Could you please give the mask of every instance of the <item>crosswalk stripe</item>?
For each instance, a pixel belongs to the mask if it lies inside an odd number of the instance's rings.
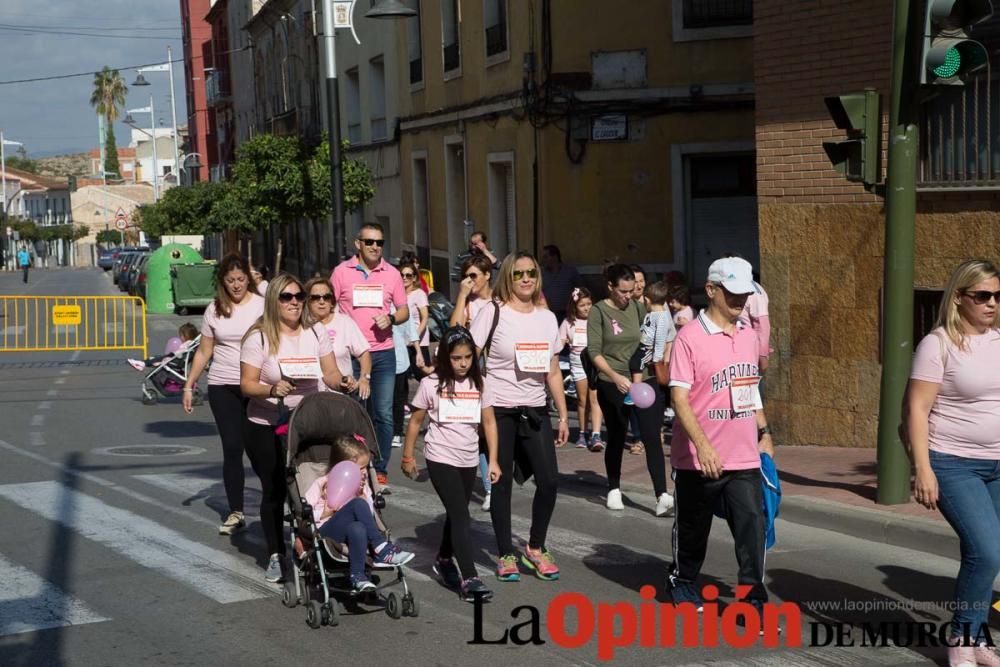
[[[0,555],[0,571],[4,572],[0,580],[0,608],[3,612],[0,616],[0,636],[37,631],[52,628],[101,622],[109,620],[88,607],[80,600],[68,594],[26,568],[7,559]]]
[[[140,564],[156,571],[220,603],[229,603],[266,597],[274,594],[263,586],[260,568],[224,552],[210,548],[186,538],[178,532],[129,511],[115,507],[54,481],[38,482],[0,486],[0,496],[48,519],[59,523],[84,537],[99,543]]]

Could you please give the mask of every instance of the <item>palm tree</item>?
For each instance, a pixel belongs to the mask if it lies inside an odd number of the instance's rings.
[[[113,127],[113,122],[119,118],[119,110],[125,103],[125,99],[128,89],[118,70],[112,70],[109,66],[104,66],[103,70],[94,74],[94,88],[90,98],[90,103],[96,110],[97,114],[103,117],[106,122],[105,157],[104,169],[106,173],[118,175],[119,169],[116,144]]]

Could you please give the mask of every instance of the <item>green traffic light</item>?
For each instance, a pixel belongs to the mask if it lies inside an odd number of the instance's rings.
[[[959,49],[952,47],[946,52],[944,62],[940,65],[932,70],[935,75],[940,78],[949,78],[953,77],[960,71],[962,64],[962,58]]]

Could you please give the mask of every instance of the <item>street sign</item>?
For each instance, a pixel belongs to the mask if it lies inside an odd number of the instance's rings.
[[[352,28],[352,16],[354,0],[334,0],[334,19],[336,28]]]
[[[592,122],[591,133],[591,141],[622,141],[628,139],[628,123],[626,114],[611,114],[594,118]]]
[[[52,321],[54,325],[68,325],[77,326],[81,324],[81,307],[78,305],[56,305],[52,307]]]
[[[116,214],[115,222],[115,226],[117,230],[123,231],[127,229],[128,225],[128,218],[126,214],[122,208],[119,208]]]

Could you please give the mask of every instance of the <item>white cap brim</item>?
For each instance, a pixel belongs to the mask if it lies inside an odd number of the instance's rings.
[[[750,294],[756,291],[752,281],[748,281],[736,279],[723,280],[722,283],[726,290],[733,294]]]

